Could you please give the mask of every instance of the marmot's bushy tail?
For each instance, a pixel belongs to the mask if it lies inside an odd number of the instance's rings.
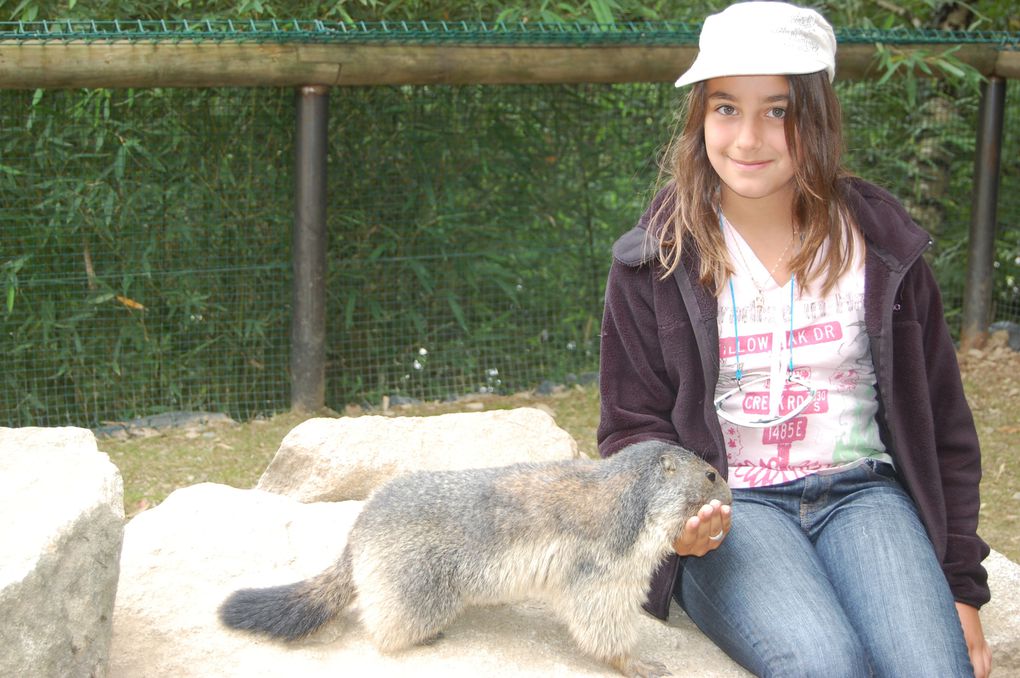
[[[314,631],[337,615],[351,603],[355,595],[351,574],[351,559],[347,550],[336,564],[314,578],[286,585],[267,588],[238,590],[229,596],[219,609],[219,616],[223,623],[232,628],[264,634],[288,640],[300,638]]]

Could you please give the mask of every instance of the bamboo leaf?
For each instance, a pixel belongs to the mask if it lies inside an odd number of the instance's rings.
[[[463,309],[452,293],[449,293],[446,298],[447,303],[458,324],[462,328],[465,333],[470,334],[470,332]]]
[[[600,24],[610,24],[614,23],[614,17],[611,4],[608,0],[590,0],[589,4],[592,10],[596,20]]]
[[[947,60],[948,61],[940,61],[938,65],[941,70],[957,78],[963,79],[967,76],[963,70]]]

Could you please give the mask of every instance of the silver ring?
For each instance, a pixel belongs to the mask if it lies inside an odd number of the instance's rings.
[[[717,534],[710,536],[709,537],[710,540],[715,541],[719,541],[723,539],[724,535],[724,531],[720,530]]]

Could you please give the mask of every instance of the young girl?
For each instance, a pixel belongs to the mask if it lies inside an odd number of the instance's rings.
[[[816,12],[779,2],[746,2],[707,18],[701,31],[699,56],[676,86],[690,85],[686,121],[668,154],[668,181],[634,229],[617,241],[607,286],[602,341],[600,451],[605,457],[634,442],[647,439],[673,440],[701,454],[727,476],[734,498],[732,507],[713,504],[687,523],[671,560],[655,575],[647,608],[662,619],[668,614],[671,593],[701,629],[735,660],[759,676],[988,676],[991,660],[977,611],[990,597],[982,561],[989,549],[977,535],[980,451],[935,281],[923,255],[931,241],[888,192],[846,174],[841,167],[841,116],[833,88],[836,42],[831,26]]]

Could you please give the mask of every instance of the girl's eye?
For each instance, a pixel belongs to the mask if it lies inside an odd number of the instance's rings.
[[[769,110],[768,115],[770,117],[781,119],[785,118],[786,112],[786,108],[776,107]]]
[[[715,110],[722,115],[727,116],[734,115],[736,111],[732,105],[724,104],[717,106]]]

